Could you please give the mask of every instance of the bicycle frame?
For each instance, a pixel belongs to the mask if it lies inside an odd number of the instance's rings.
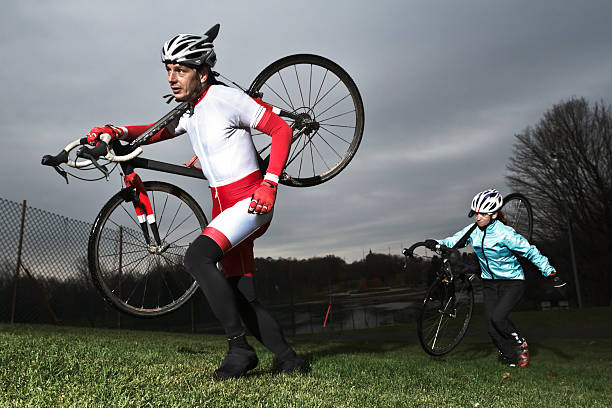
[[[164,245],[158,231],[154,210],[140,176],[134,170],[139,168],[206,180],[206,178],[200,169],[192,166],[187,167],[145,158],[136,157],[126,162],[119,162],[124,174],[125,188],[120,191],[126,201],[132,201],[143,235],[151,253],[163,252],[165,250]],[[131,144],[124,146],[117,141],[113,141],[109,147],[114,151],[122,155],[126,154],[138,147]],[[152,244],[149,232],[149,227],[155,240],[155,245]],[[140,144],[148,139],[142,138]]]

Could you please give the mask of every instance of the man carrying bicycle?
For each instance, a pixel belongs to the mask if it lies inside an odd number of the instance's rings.
[[[472,229],[463,245],[471,244],[478,258],[483,282],[484,312],[489,334],[504,360],[511,366],[527,367],[530,359],[527,342],[509,318],[509,314],[520,301],[525,291],[524,273],[516,257],[518,255],[527,258],[539,269],[544,276],[554,279],[553,285],[556,289],[566,284],[556,275],[556,271],[550,264],[547,258],[541,254],[537,248],[529,243],[525,238],[498,220],[502,215],[500,211],[503,205],[502,195],[496,189],[489,189],[479,193],[472,199],[470,217],[475,215],[477,227],[469,225],[454,235],[439,241],[427,240],[425,244],[433,250],[439,243],[448,247],[453,247]]]
[[[166,42],[162,49],[162,60],[166,68],[168,81],[174,98],[179,101],[190,101],[189,111],[153,136],[147,143],[153,143],[187,133],[210,186],[213,202],[213,220],[185,253],[184,267],[193,275],[206,297],[211,308],[223,327],[228,338],[229,350],[221,365],[213,374],[214,379],[221,380],[240,377],[258,365],[257,355],[246,339],[246,332],[244,326],[281,361],[283,373],[304,372],[309,370],[308,364],[298,357],[293,349],[288,345],[276,320],[265,310],[256,297],[253,279],[254,262],[253,241],[265,232],[271,222],[279,178],[285,165],[292,136],[292,129],[265,104],[255,101],[241,91],[223,85],[216,81],[211,69],[216,64],[216,56],[212,42],[219,31],[217,25],[203,35],[179,34]],[[93,128],[88,135],[88,141],[94,144],[102,132],[122,140],[133,141],[152,125],[119,127],[107,125]],[[272,137],[270,159],[266,174],[262,176],[249,129],[256,129]],[[130,177],[139,177],[134,174],[125,177],[131,183]],[[222,270],[217,269],[218,262]]]

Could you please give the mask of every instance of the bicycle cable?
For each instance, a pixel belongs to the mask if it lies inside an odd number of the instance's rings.
[[[93,178],[91,179],[78,176],[77,175],[63,169],[62,169],[66,174],[71,176],[79,180],[86,181],[96,181],[101,180],[105,178],[107,178],[104,174],[98,178]],[[109,176],[116,168],[119,163],[115,163],[114,165],[108,173]],[[83,168],[79,170],[98,170],[94,168],[96,167],[93,167],[89,168]]]

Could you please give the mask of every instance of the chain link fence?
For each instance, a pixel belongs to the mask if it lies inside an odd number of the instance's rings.
[[[138,319],[119,313],[104,301],[94,286],[89,273],[87,257],[87,248],[91,224],[27,206],[25,201],[21,204],[0,198],[0,210],[4,216],[0,219],[0,227],[3,232],[0,237],[0,322],[60,324],[64,325],[177,331],[218,330],[217,325],[201,293],[193,297],[188,304],[175,313],[156,319]]]
[[[92,224],[69,218],[19,203],[0,198],[0,210],[3,214],[0,223],[3,232],[0,236],[0,322],[57,324],[79,326],[193,332],[222,332],[203,295],[199,290],[186,305],[171,314],[153,319],[140,319],[119,313],[103,300],[92,282],[88,267],[87,248]],[[405,302],[407,289],[397,291],[381,288],[382,295],[349,287],[346,277],[338,276],[331,271],[326,275],[324,289],[314,285],[307,290],[308,296],[303,295],[304,289],[296,278],[315,273],[307,266],[294,274],[293,269],[302,262],[295,260],[288,262],[288,270],[270,273],[269,261],[256,259],[257,278],[256,283],[260,299],[278,320],[287,334],[313,333],[325,330],[347,330],[408,322],[413,321],[417,303]],[[389,296],[395,299],[403,299],[402,307],[398,307]],[[419,301],[424,292],[420,290],[415,297]]]

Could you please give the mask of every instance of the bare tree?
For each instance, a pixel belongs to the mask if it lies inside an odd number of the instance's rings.
[[[534,206],[535,229],[534,234],[538,240],[552,240],[565,238],[569,219],[571,220],[577,244],[591,255],[610,256],[612,249],[612,116],[611,107],[602,102],[591,105],[583,98],[572,98],[553,106],[534,127],[528,127],[518,135],[508,166],[507,181],[512,188],[527,195]]]

